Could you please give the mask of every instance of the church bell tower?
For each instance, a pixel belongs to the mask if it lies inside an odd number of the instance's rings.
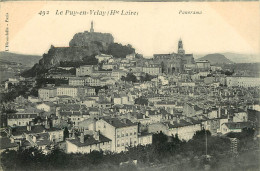
[[[90,31],[91,33],[94,32],[93,21],[91,21],[91,26]]]
[[[185,50],[183,48],[183,44],[181,38],[178,43],[178,54],[185,54]]]

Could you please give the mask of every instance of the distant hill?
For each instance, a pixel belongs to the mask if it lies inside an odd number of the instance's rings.
[[[226,52],[228,53],[222,53],[224,56],[230,60],[235,62],[236,63],[253,63],[260,62],[260,55],[258,54],[259,55],[255,54],[241,54]]]
[[[201,60],[207,60],[212,64],[230,64],[235,63],[225,57],[224,55],[217,53],[214,54],[209,54],[203,57],[197,59],[196,61]]]
[[[226,58],[236,63],[255,63],[260,62],[260,54],[242,54],[236,53],[227,52],[223,53],[218,53],[224,55]],[[206,56],[206,54],[194,54],[194,58],[197,59],[201,58],[202,57]]]
[[[17,63],[21,63],[23,65],[28,67],[32,67],[34,64],[39,62],[39,60],[43,57],[41,56],[33,55],[29,55],[19,54],[7,52],[0,52],[0,60],[5,61],[13,62]]]

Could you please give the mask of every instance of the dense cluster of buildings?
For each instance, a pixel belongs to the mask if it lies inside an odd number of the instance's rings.
[[[6,111],[11,110],[17,112],[6,112],[1,119],[3,128],[1,141],[5,142],[1,149],[10,149],[27,148],[33,146],[43,150],[47,154],[55,145],[69,153],[88,153],[95,150],[118,152],[125,151],[129,146],[146,145],[152,144],[152,135],[161,132],[169,136],[177,136],[182,140],[189,141],[196,132],[204,129],[208,130],[214,135],[222,135],[232,132],[241,132],[244,127],[257,127],[259,115],[259,78],[227,76],[221,72],[221,67],[212,65],[207,61],[195,61],[192,54],[186,54],[181,39],[178,43],[178,52],[169,54],[155,54],[152,59],[136,58],[134,53],[121,58],[115,58],[110,55],[102,54],[96,55],[99,65],[83,65],[75,69],[75,75],[61,73],[44,75],[48,78],[67,80],[67,85],[60,85],[48,84],[38,89],[38,97],[18,97],[12,102],[2,104],[2,108]],[[134,82],[120,79],[130,73],[138,79]],[[150,80],[141,81],[141,77],[148,75],[152,76]],[[19,85],[19,80],[9,80],[6,89],[11,81]],[[67,70],[72,68],[60,67],[59,69]]]

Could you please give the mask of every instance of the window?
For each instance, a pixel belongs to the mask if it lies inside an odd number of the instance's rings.
[[[136,132],[134,132],[134,135],[136,135]]]

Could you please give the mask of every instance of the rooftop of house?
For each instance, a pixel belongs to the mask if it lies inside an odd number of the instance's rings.
[[[35,135],[36,137],[36,142],[35,142],[38,146],[49,145],[51,144],[50,137],[48,133],[42,133]]]
[[[37,116],[37,114],[8,114],[7,117],[9,119],[19,119],[32,118],[36,118]]]
[[[195,112],[196,111],[197,111],[204,110],[196,105],[194,107]]]
[[[12,143],[10,139],[7,137],[1,137],[0,140],[0,149],[6,149],[11,148],[18,147],[18,144],[14,142]]]
[[[230,122],[226,123],[223,123],[230,129],[242,129],[248,127],[246,128],[251,128],[252,126],[253,125],[249,122]]]
[[[36,126],[31,126],[31,130],[28,131],[27,128],[27,126],[21,126],[13,128],[12,129],[12,135],[14,136],[18,136],[23,134],[24,133],[30,134],[33,133],[41,133],[45,131],[43,130],[46,130],[44,126],[42,125],[34,125]]]
[[[57,88],[55,87],[45,87],[38,89],[41,90],[41,89],[44,90],[55,90]]]
[[[92,145],[101,143],[105,142],[109,142],[111,141],[110,139],[106,137],[101,134],[99,134],[99,140],[96,139],[92,136],[94,135],[84,135],[84,143],[82,143],[81,144],[80,139],[81,138],[77,137],[74,139],[69,139],[66,141],[72,142],[70,143],[77,145],[75,146],[82,147]]]
[[[121,120],[117,118],[104,118],[102,119],[116,128],[121,128],[126,127],[135,126],[138,124],[136,123],[131,122],[129,119],[123,119]]]
[[[60,111],[60,115],[63,116],[73,116],[80,115],[82,114],[78,111]]]
[[[139,136],[138,137],[152,136],[154,134],[146,132],[141,132]]]
[[[46,131],[46,132],[61,131],[63,130],[59,128],[52,127],[48,129],[46,129],[44,125],[36,125],[34,126],[29,126],[32,128],[29,130],[28,131],[27,126],[19,126],[14,128],[10,128],[12,129],[12,135],[14,136],[18,136],[24,134],[24,133],[29,134],[37,134],[42,133]]]

